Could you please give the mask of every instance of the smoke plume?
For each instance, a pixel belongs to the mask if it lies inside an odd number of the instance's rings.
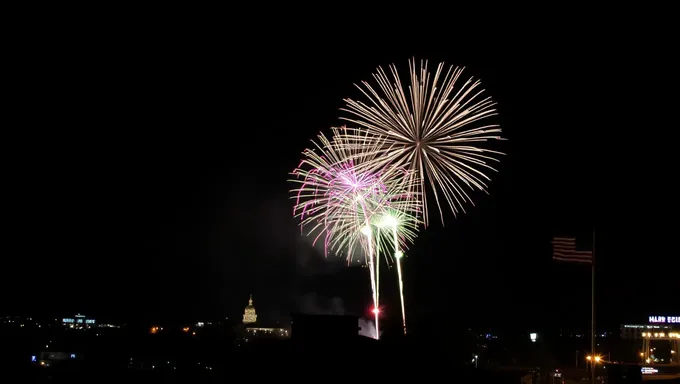
[[[368,320],[363,318],[359,318],[359,335],[366,337],[377,339],[375,329],[375,324],[372,320]],[[382,335],[382,331],[380,331],[381,336]]]
[[[338,297],[333,297],[329,298],[321,296],[315,293],[308,293],[298,298],[298,311],[303,314],[316,315],[345,315],[346,313],[344,304],[342,299]],[[375,325],[373,321],[362,318],[359,318],[358,323],[360,336],[376,339],[375,329]]]
[[[315,315],[345,315],[345,308],[342,299],[338,297],[327,298],[316,294],[317,293],[308,293],[298,298],[298,309],[300,313]]]

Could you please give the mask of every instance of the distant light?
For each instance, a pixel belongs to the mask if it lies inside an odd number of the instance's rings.
[[[530,339],[532,342],[536,342],[537,338],[537,333],[530,333]]]
[[[658,373],[658,370],[656,368],[648,367],[641,367],[641,373],[644,374],[653,374]]]

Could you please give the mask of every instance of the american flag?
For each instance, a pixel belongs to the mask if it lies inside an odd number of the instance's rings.
[[[575,238],[567,238],[555,237],[552,242],[553,246],[553,259],[559,261],[581,263],[592,264],[593,260],[593,255],[592,251],[582,251],[576,250],[576,242]]]

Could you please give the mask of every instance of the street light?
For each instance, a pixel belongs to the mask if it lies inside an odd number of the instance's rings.
[[[598,363],[602,361],[602,357],[598,355],[593,358],[593,357],[589,355],[585,358],[589,361],[595,360],[593,361],[596,363]]]

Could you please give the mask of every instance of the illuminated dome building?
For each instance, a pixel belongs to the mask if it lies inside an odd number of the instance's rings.
[[[252,295],[250,295],[248,306],[245,308],[243,316],[242,323],[235,328],[238,343],[254,341],[258,339],[286,339],[290,338],[290,330],[286,328],[274,327],[263,327],[260,325],[254,325],[257,321],[257,315],[253,303]]]
[[[252,294],[251,293],[249,300],[248,306],[245,309],[242,322],[244,323],[242,324],[252,324],[256,322],[257,320],[257,315],[254,307],[253,304]]]

